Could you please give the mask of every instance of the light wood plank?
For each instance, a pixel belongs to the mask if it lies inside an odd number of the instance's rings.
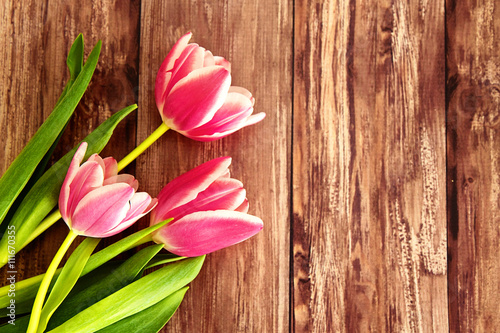
[[[449,277],[450,324],[451,331],[462,332],[491,332],[500,330],[500,263],[498,256],[500,249],[500,54],[497,41],[500,36],[500,8],[495,0],[478,1],[446,1],[447,25],[447,88],[448,190],[448,239],[450,260]]]
[[[436,2],[422,2],[408,5],[402,1],[297,1],[295,11],[295,55],[293,155],[293,241],[294,263],[293,325],[296,332],[442,332],[448,330],[446,279],[445,135],[444,74],[444,6]]]
[[[138,176],[154,196],[170,180],[196,166],[213,158],[226,155],[233,156],[231,171],[234,177],[243,181],[250,203],[250,213],[261,217],[265,224],[264,231],[250,240],[209,255],[200,275],[192,284],[179,310],[164,330],[170,332],[288,332],[289,316],[289,185],[292,71],[292,12],[291,1],[207,1],[191,2],[179,1],[143,1],[141,12],[140,105],[138,139],[145,139],[161,122],[154,101],[154,82],[157,69],[177,39],[189,30],[193,32],[193,41],[232,62],[232,85],[240,85],[250,90],[256,98],[255,110],[267,112],[267,117],[263,122],[240,131],[224,139],[210,143],[195,142],[173,132],[164,136],[137,161]]]

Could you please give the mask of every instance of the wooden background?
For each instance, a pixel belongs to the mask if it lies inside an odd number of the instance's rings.
[[[0,172],[4,172],[52,109],[68,76],[64,61],[74,37],[83,32],[88,49],[102,38],[103,48],[97,71],[55,155],[61,156],[107,117],[128,104],[138,103],[140,109],[121,124],[103,156],[122,157],[161,124],[153,96],[155,73],[174,42],[188,30],[194,33],[193,41],[232,61],[233,83],[248,88],[256,97],[255,112],[267,112],[266,120],[214,143],[197,143],[171,131],[126,170],[136,175],[143,189],[155,196],[167,181],[211,158],[227,155],[233,156],[232,174],[246,184],[252,212],[265,221],[265,229],[251,240],[208,256],[205,266],[164,332],[492,332],[500,330],[500,63],[500,5],[493,0],[402,1],[392,0],[224,0],[141,0],[125,1],[1,0],[0,9]],[[17,256],[19,279],[44,272],[67,230],[62,221]],[[144,219],[134,230],[148,224]]]

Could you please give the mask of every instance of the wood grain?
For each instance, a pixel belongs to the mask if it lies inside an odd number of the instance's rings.
[[[233,156],[231,175],[244,183],[250,204],[250,213],[261,217],[265,224],[263,232],[248,241],[209,255],[201,273],[193,283],[176,315],[165,330],[175,332],[288,332],[289,316],[289,192],[292,68],[292,12],[291,1],[209,1],[189,2],[180,1],[143,1],[141,11],[141,45],[138,138],[142,140],[161,123],[154,101],[153,87],[157,69],[177,39],[189,31],[193,32],[193,41],[230,61],[232,65],[232,84],[242,86],[250,90],[256,98],[255,111],[268,114],[263,122],[218,141],[207,143],[194,142],[174,132],[166,134],[137,161],[137,176],[154,196],[168,181],[200,164],[218,156]]]
[[[438,3],[423,2],[409,6],[401,1],[298,1],[295,13],[295,68],[294,93],[293,172],[294,332],[442,332],[448,330],[446,282],[446,212],[445,200],[444,7]]]
[[[495,1],[447,1],[447,101],[448,177],[447,181],[448,195],[448,230],[450,263],[449,274],[450,329],[457,332],[483,332],[498,331],[500,327],[500,262],[498,258],[500,247],[500,113],[500,53],[498,49],[498,39],[500,35],[500,9]]]
[[[500,240],[500,56],[496,42],[500,34],[500,9],[494,0],[401,1],[385,0],[235,0],[163,1],[159,0],[23,1],[4,0],[0,6],[0,173],[4,172],[51,111],[68,77],[65,61],[71,42],[82,31],[89,51],[99,38],[104,44],[96,73],[55,154],[57,159],[105,119],[124,106],[138,102],[139,110],[120,125],[104,154],[121,158],[161,124],[154,100],[154,82],[157,70],[175,41],[187,31],[193,31],[193,41],[232,62],[232,84],[248,88],[256,98],[255,112],[267,112],[266,120],[218,141],[201,144],[170,131],[126,170],[138,177],[141,189],[156,195],[169,180],[206,161],[223,155],[233,156],[232,175],[245,183],[252,213],[264,219],[265,229],[251,240],[209,255],[200,275],[192,284],[181,307],[162,332],[490,332],[500,331]],[[59,223],[17,256],[18,279],[44,272],[67,232],[63,223]],[[145,218],[126,233],[148,225]],[[2,269],[0,279],[7,279]]]

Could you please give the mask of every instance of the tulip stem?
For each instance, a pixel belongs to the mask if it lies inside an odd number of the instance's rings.
[[[124,158],[118,163],[118,171],[120,171],[133,161],[166,132],[169,130],[169,127],[163,123],[155,130],[155,131],[138,146]]]
[[[39,289],[34,302],[32,310],[28,328],[26,333],[36,333],[38,328],[42,307],[49,287],[52,279],[59,265],[70,246],[73,241],[78,235],[71,230],[70,230],[66,238],[57,252],[47,270],[40,285]]]

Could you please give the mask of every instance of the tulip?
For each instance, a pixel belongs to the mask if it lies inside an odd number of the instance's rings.
[[[153,209],[157,201],[144,192],[137,192],[138,182],[132,175],[126,174],[117,175],[117,161],[111,157],[103,159],[97,154],[92,155],[86,162],[80,165],[87,149],[87,143],[83,142],[79,147],[73,158],[61,189],[59,200],[59,206],[62,218],[73,232],[79,235],[102,238],[114,235],[129,227],[140,218]]]
[[[179,39],[165,59],[158,72],[155,85],[155,99],[163,121],[168,127],[190,138],[200,141],[212,141],[228,135],[243,127],[257,123],[265,117],[264,112],[252,116],[254,101],[252,95],[246,88],[231,86],[230,63],[222,57],[213,56],[211,52],[195,44],[187,44],[192,34],[188,33]]]
[[[164,248],[177,255],[191,257],[209,253],[245,240],[259,232],[263,227],[263,223],[260,218],[247,214],[249,206],[246,197],[246,192],[241,182],[230,177],[228,168],[232,159],[228,157],[222,157],[205,163],[178,177],[164,187],[158,196],[158,204],[151,214],[151,226],[169,218],[174,218],[171,222],[154,233],[152,237],[155,242],[164,244]]]
[[[54,257],[43,278],[34,301],[27,332],[32,333],[43,331],[53,312],[46,314],[44,320],[40,322],[43,303],[53,277],[60,262],[74,240],[79,235],[100,238],[112,236],[131,226],[133,223],[153,209],[157,201],[144,192],[137,192],[138,182],[132,175],[124,174],[118,175],[118,165],[114,158],[103,158],[94,153],[85,163],[81,164],[87,149],[87,143],[83,142],[77,150],[71,162],[60,192],[59,201],[60,214],[70,229],[68,234]]]

